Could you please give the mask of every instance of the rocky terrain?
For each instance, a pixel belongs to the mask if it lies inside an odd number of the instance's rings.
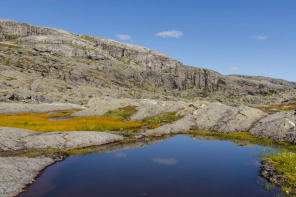
[[[188,66],[164,54],[142,47],[128,44],[124,44],[108,39],[74,34],[61,30],[51,28],[35,26],[2,19],[0,23],[0,100],[7,102],[14,101],[37,102],[66,102],[80,104],[85,104],[92,98],[97,97],[128,98],[149,98],[167,100],[193,99],[197,98],[231,104],[243,103],[249,105],[260,105],[283,102],[295,98],[295,91],[296,83],[262,77],[234,76],[225,76],[212,70]]]
[[[242,106],[230,106],[219,103],[213,103],[205,101],[188,102],[180,101],[169,101],[142,99],[112,99],[96,98],[78,112],[71,115],[75,117],[88,115],[98,116],[110,111],[126,106],[135,105],[139,111],[132,115],[131,120],[140,120],[160,114],[172,111],[177,111],[176,115],[183,117],[173,123],[169,123],[154,129],[142,129],[137,131],[134,136],[135,139],[142,139],[145,141],[153,136],[162,136],[168,134],[183,134],[190,130],[210,131],[221,133],[236,133],[248,131],[253,135],[280,142],[289,142],[296,145],[295,135],[296,131],[296,118],[293,112],[279,112],[272,115],[269,115],[258,109]],[[31,158],[14,156],[15,151],[53,149],[66,150],[103,145],[107,145],[113,142],[119,142],[130,138],[122,137],[120,132],[116,134],[108,132],[84,131],[59,132],[43,133],[28,130],[4,127],[0,127],[0,154],[12,152],[12,156],[0,156],[1,163],[0,168],[1,172],[5,172],[0,174],[0,192],[1,196],[13,196],[19,193],[28,184],[32,183],[34,179],[42,169],[51,164],[64,158],[65,157],[47,156],[40,156],[35,158]],[[78,109],[77,105],[62,104],[60,105],[38,104],[28,104],[0,103],[0,113],[6,113],[8,108],[10,113],[25,112],[33,113],[36,112],[49,112],[62,109]],[[120,147],[123,145],[118,145],[115,149]],[[109,149],[105,150],[103,147],[102,151],[108,151]],[[136,140],[135,145],[138,144]]]
[[[219,133],[235,133],[248,132],[254,136],[265,138],[277,142],[287,142],[296,145],[296,119],[294,111],[284,111],[268,113],[252,107],[279,104],[288,104],[296,101],[296,83],[283,80],[257,76],[253,77],[236,75],[226,76],[211,70],[183,65],[182,63],[166,55],[143,47],[120,43],[109,39],[74,34],[61,30],[45,27],[39,27],[27,24],[1,19],[0,27],[0,114],[57,112],[63,110],[79,110],[69,116],[74,117],[102,116],[108,112],[131,106],[135,107],[136,111],[127,121],[141,121],[162,114],[173,113],[179,118],[171,122],[165,121],[156,128],[142,127],[125,136],[122,132],[107,131],[103,132],[91,131],[77,131],[42,133],[28,130],[5,127],[0,127],[0,196],[15,196],[24,189],[26,185],[32,183],[39,172],[47,166],[64,158],[50,155],[39,156],[34,158],[25,157],[19,157],[17,153],[27,150],[37,151],[42,149],[74,150],[81,148],[99,146],[99,152],[110,151],[110,143],[120,142],[111,149],[124,148],[122,141],[134,141],[132,147],[142,146],[152,137],[166,136],[168,134],[183,134],[190,130],[209,131]]]

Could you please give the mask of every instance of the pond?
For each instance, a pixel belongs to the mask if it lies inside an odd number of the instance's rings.
[[[263,179],[259,177],[260,161],[257,155],[264,147],[258,146],[241,146],[229,141],[210,141],[195,139],[189,136],[176,136],[162,142],[142,147],[129,149],[119,150],[111,152],[76,156],[70,157],[47,168],[37,180],[34,184],[28,187],[28,192],[20,194],[21,197],[61,197],[96,197],[100,196],[107,197],[128,196],[126,197],[151,196],[189,197],[198,196],[274,196],[278,193],[278,188],[268,191],[265,187],[268,183]]]

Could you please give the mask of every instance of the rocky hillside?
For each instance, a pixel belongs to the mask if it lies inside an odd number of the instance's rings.
[[[295,98],[295,91],[296,83],[262,77],[234,76],[225,76],[212,70],[187,66],[176,60],[166,55],[143,47],[121,43],[108,39],[74,34],[61,30],[45,27],[39,27],[7,20],[0,20],[0,101],[19,101],[24,100],[30,102],[58,102],[87,103],[90,98],[97,97],[130,98],[151,98],[171,100],[178,99],[192,99],[201,98],[223,102],[234,103],[262,104],[266,101],[271,102]],[[268,99],[262,99],[262,95],[274,97]],[[287,96],[279,96],[278,92]]]

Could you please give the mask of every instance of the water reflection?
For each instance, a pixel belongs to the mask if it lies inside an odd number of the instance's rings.
[[[128,155],[124,152],[116,152],[115,154],[114,152],[114,157],[117,158],[126,158],[127,156]]]
[[[108,153],[85,155],[71,157],[48,168],[36,182],[35,184],[29,187],[29,192],[19,196],[24,197],[53,197],[63,197],[68,196],[75,197],[82,196],[87,197],[107,196],[117,197],[126,196],[130,197],[137,196],[171,196],[169,197],[190,196],[273,196],[277,191],[266,191],[262,185],[266,182],[258,176],[259,169],[258,158],[254,156],[253,152],[260,152],[261,146],[242,147],[228,141],[209,141],[194,139],[187,136],[176,136],[170,139],[159,139],[155,142],[150,140],[127,145],[117,144],[108,148],[104,147],[98,148],[97,152],[106,152]],[[38,192],[43,188],[50,188],[50,190],[45,192]],[[54,176],[52,176],[54,170],[58,173]],[[263,183],[258,185],[258,180]],[[118,151],[108,152],[112,150]],[[153,145],[145,146],[149,144]]]
[[[165,165],[171,166],[169,165],[176,165],[178,161],[174,158],[165,158],[157,157],[159,158],[154,158],[151,160],[155,163]]]

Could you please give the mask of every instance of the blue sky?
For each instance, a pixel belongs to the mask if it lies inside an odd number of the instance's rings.
[[[41,26],[47,26],[66,30],[75,33],[103,37],[146,47],[166,54],[182,62],[186,65],[207,68],[226,74],[260,75],[277,78],[281,78],[292,81],[296,81],[296,0],[178,0],[86,0],[8,0],[0,0],[0,18],[9,19]]]

